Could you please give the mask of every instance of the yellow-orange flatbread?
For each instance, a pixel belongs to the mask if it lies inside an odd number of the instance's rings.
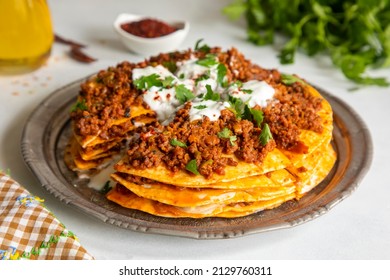
[[[281,169],[289,165],[290,161],[279,149],[275,149],[268,153],[261,165],[239,161],[237,166],[225,166],[225,175],[213,174],[212,178],[206,178],[202,176],[194,176],[183,170],[174,173],[168,170],[165,166],[159,165],[159,166],[147,169],[137,169],[126,164],[126,159],[123,159],[115,165],[115,169],[119,172],[121,172],[143,177],[167,184],[171,184],[173,183],[177,186],[192,186],[207,185],[219,182],[226,182],[233,181],[238,179],[267,173],[272,171]]]
[[[126,208],[138,210],[151,214],[165,217],[178,218],[201,218],[214,216],[225,217],[238,217],[243,216],[266,209],[270,209],[278,206],[286,201],[294,198],[295,194],[286,195],[273,199],[254,202],[249,203],[215,204],[193,207],[178,207],[166,204],[156,201],[140,197],[129,191],[124,194],[115,187],[106,195],[108,199]]]
[[[78,143],[79,142],[75,141],[77,143],[78,147],[78,151],[80,155],[80,156],[83,160],[88,161],[93,160],[111,155],[114,153],[118,152],[119,149],[120,151],[120,143],[119,143],[115,141],[108,142],[101,145],[98,145],[92,148],[83,149]]]
[[[265,201],[254,202],[247,205],[243,205],[239,203],[234,205],[231,205],[222,212],[215,215],[215,217],[232,218],[245,216],[262,211],[272,209],[278,207],[287,201],[293,200],[295,197],[294,193],[289,195],[278,197],[271,200]]]
[[[101,167],[112,159],[113,155],[117,154],[117,152],[110,153],[106,153],[106,155],[95,159],[89,160],[85,160],[80,156],[79,149],[79,145],[73,136],[69,142],[65,149],[64,160],[66,164],[71,170],[76,171],[85,171],[99,168]]]
[[[321,182],[325,179],[332,169],[337,159],[336,154],[330,142],[326,147],[322,147],[320,157],[315,161],[306,161],[306,171],[299,174],[299,180],[297,186],[297,196],[299,197],[306,193],[315,187]]]
[[[247,185],[251,188],[237,190],[233,189],[218,189],[202,188],[202,189],[182,187],[178,187],[157,182],[148,184],[143,184],[141,185],[130,182],[123,178],[117,173],[110,175],[114,180],[127,188],[138,196],[161,202],[167,204],[182,207],[200,206],[205,205],[218,203],[249,202],[264,200],[268,200],[275,197],[287,195],[295,192],[295,188],[294,185],[282,186],[272,188],[252,185]]]
[[[154,116],[156,114],[148,109],[140,109],[135,111],[140,114],[136,116],[128,118],[124,118],[119,120],[114,120],[115,124],[111,125],[111,128],[122,124],[127,122],[131,122],[130,123],[124,133],[123,137],[115,137],[116,139],[125,138],[127,133],[131,131],[135,128],[143,125],[148,124],[156,120]],[[81,147],[85,148],[89,146],[93,146],[97,145],[113,140],[113,138],[109,139],[104,138],[100,136],[101,132],[100,131],[95,135],[91,135],[81,136],[74,132],[74,136]],[[75,131],[74,127],[72,131]]]

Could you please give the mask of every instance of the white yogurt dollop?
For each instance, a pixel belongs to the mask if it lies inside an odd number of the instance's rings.
[[[143,99],[156,114],[159,121],[166,125],[173,120],[176,113],[183,106],[176,96],[176,87],[182,85],[191,92],[194,97],[191,101],[192,105],[190,112],[190,121],[201,119],[203,116],[207,116],[211,121],[216,121],[220,116],[220,112],[224,109],[231,107],[228,101],[230,96],[240,99],[251,108],[257,106],[266,107],[269,101],[273,100],[275,92],[274,88],[264,81],[251,80],[240,85],[235,84],[228,87],[223,87],[218,80],[218,61],[209,67],[197,64],[198,58],[193,58],[177,63],[177,69],[175,75],[161,65],[133,69],[133,81],[145,77],[155,74],[158,75],[160,80],[170,78],[172,81],[169,87],[153,86],[144,91]],[[209,90],[220,95],[220,100],[206,100],[205,97],[208,90],[209,85]]]
[[[237,86],[233,86],[228,89],[228,94],[236,98],[241,99],[245,103],[247,103],[249,107],[253,107],[257,105],[262,107],[266,107],[269,101],[273,99],[276,90],[264,81],[251,80],[243,84],[240,90]]]

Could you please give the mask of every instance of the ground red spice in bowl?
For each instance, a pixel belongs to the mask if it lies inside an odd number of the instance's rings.
[[[125,31],[131,34],[139,37],[148,38],[155,38],[164,36],[174,32],[178,29],[162,21],[155,19],[150,18],[146,18],[141,20],[127,23],[121,24],[121,28]]]

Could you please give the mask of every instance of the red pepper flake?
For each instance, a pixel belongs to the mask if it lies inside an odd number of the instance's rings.
[[[139,21],[125,23],[120,26],[125,31],[131,34],[139,37],[148,38],[155,38],[164,36],[174,32],[178,29],[162,21],[150,18],[146,18]]]
[[[302,166],[298,168],[297,167],[297,171],[301,173],[308,171],[306,170],[308,169],[303,166]]]

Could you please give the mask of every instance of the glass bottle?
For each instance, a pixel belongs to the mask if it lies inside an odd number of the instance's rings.
[[[54,38],[51,21],[50,12],[46,0],[0,0],[0,74],[19,74],[35,70],[44,64],[49,57]]]

